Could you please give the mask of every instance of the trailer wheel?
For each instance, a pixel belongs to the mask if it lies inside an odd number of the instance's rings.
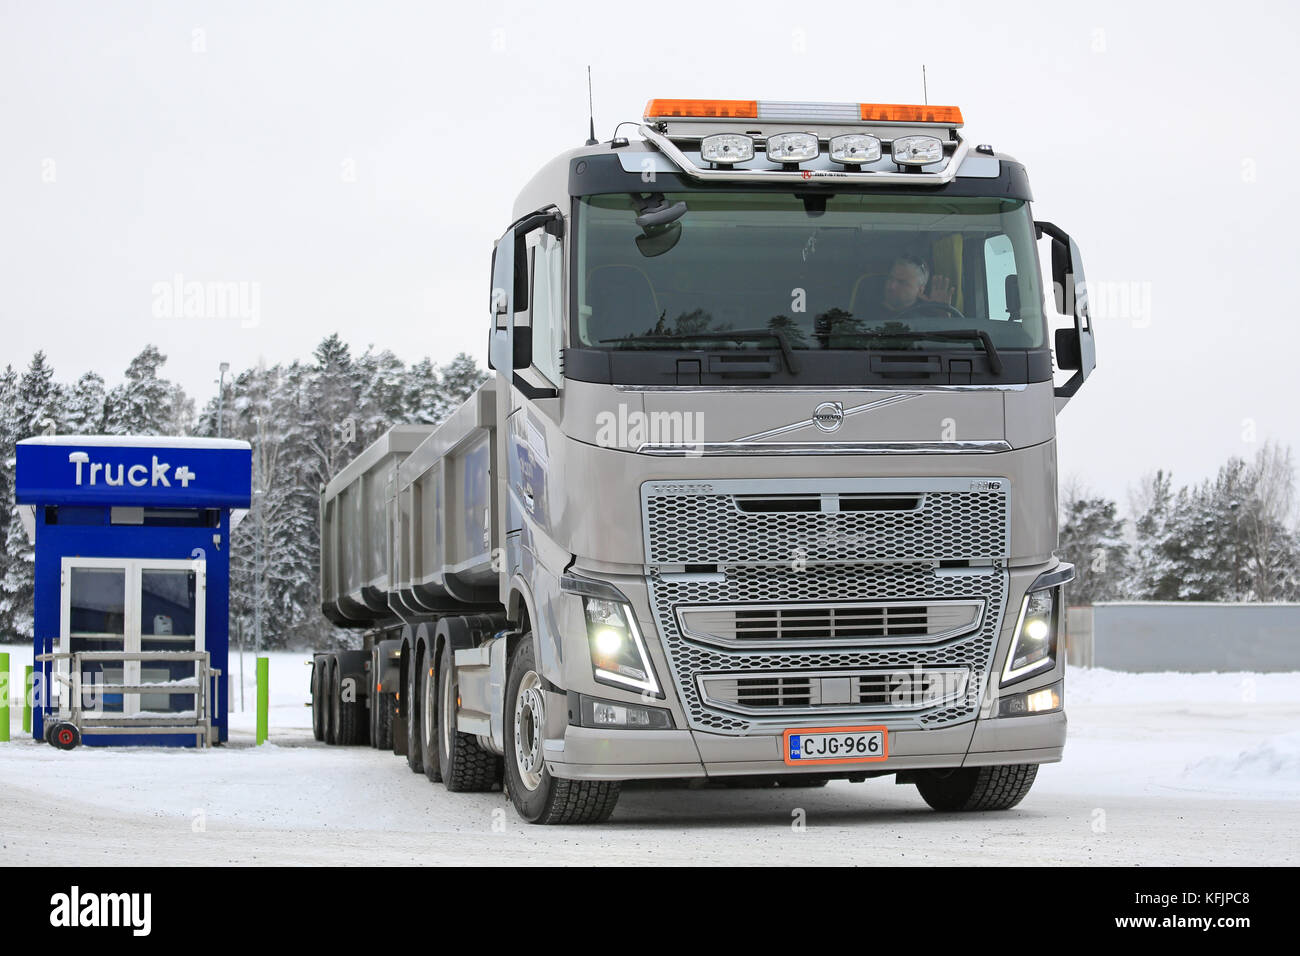
[[[605,822],[613,813],[620,794],[620,783],[616,781],[583,781],[554,778],[545,766],[543,747],[546,703],[543,681],[537,671],[531,633],[524,633],[512,656],[507,680],[505,726],[505,774],[510,797],[517,811],[527,822],[541,824],[576,824]]]
[[[420,724],[419,745],[425,776],[433,783],[443,782],[442,766],[439,760],[437,717],[439,713],[436,697],[437,689],[437,681],[430,656],[422,660],[420,672]]]
[[[1003,810],[1015,807],[1027,794],[1035,780],[1038,764],[1021,764],[964,768],[950,771],[932,770],[918,772],[916,785],[923,799],[934,809],[940,811],[976,811]]]
[[[311,682],[312,704],[312,718],[313,732],[315,740],[324,742],[325,736],[325,720],[324,683],[322,679],[324,668],[322,660],[318,658],[313,661],[313,668]]]
[[[362,701],[357,698],[353,687],[354,700],[344,701],[343,687],[344,679],[341,666],[336,661],[332,671],[331,697],[333,708],[335,742],[340,745],[349,746],[361,743],[364,726],[361,713],[363,706]]]
[[[371,706],[374,711],[374,731],[372,739],[372,746],[382,750],[390,750],[393,745],[393,695],[385,693],[374,693],[371,699]]]
[[[420,735],[419,707],[420,675],[424,667],[424,658],[423,647],[417,652],[413,649],[411,663],[408,670],[402,709],[405,715],[406,737],[406,759],[409,769],[414,773],[424,773]]]
[[[337,732],[338,727],[335,703],[335,679],[337,671],[337,659],[332,657],[326,657],[323,663],[322,686],[322,719],[325,744],[334,745],[338,743]]]
[[[51,743],[58,749],[68,751],[74,749],[81,742],[81,736],[79,730],[74,724],[67,722],[61,722],[53,726],[50,736]]]
[[[454,651],[449,643],[444,643],[437,675],[438,694],[436,703],[438,720],[433,728],[436,738],[437,757],[444,785],[450,792],[483,792],[497,789],[502,782],[503,759],[482,748],[474,735],[460,732],[456,727],[456,715],[459,693],[458,683],[455,678]]]

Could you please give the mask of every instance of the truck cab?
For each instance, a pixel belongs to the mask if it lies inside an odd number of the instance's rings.
[[[524,188],[493,254],[488,302],[491,381],[415,450],[394,461],[379,524],[388,536],[388,575],[372,593],[374,613],[348,608],[346,588],[325,586],[327,608],[400,640],[406,727],[443,779],[468,753],[488,767],[469,790],[501,781],[521,815],[532,822],[594,821],[612,813],[622,781],[671,778],[809,785],[893,775],[938,809],[1007,809],[1027,794],[1039,764],[1060,760],[1064,744],[1064,589],[1073,569],[1057,560],[1056,417],[1096,365],[1079,249],[1061,228],[1033,219],[1027,173],[1011,156],[966,141],[956,107],[752,101],[651,100],[636,138],[584,145],[552,160]]]

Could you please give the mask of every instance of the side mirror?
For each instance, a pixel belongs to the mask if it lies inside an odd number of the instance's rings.
[[[1017,274],[1009,274],[1004,281],[1004,297],[1010,321],[1020,321],[1021,304],[1018,278]]]
[[[1063,370],[1077,370],[1081,368],[1080,344],[1078,330],[1070,328],[1056,329],[1055,336],[1055,356],[1058,367]]]
[[[1062,385],[1056,387],[1055,394],[1058,400],[1058,411],[1078,390],[1095,367],[1095,343],[1080,252],[1077,245],[1065,231],[1050,222],[1035,222],[1038,236],[1048,235],[1051,240],[1052,275],[1057,312],[1074,318],[1074,328],[1058,330],[1055,339],[1057,351],[1056,360],[1059,368],[1074,371],[1073,375]]]

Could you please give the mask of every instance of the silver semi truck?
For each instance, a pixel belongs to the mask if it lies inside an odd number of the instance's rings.
[[[956,107],[752,101],[651,100],[637,137],[590,143],[547,162],[522,191],[492,257],[488,318],[490,380],[438,427],[396,426],[332,479],[320,503],[323,612],[338,625],[365,630],[364,650],[317,654],[313,668],[313,722],[318,739],[389,748],[451,792],[504,788],[523,819],[541,824],[603,821],[612,813],[624,781],[661,779],[800,786],[894,775],[938,810],[1008,809],[1025,797],[1040,764],[1060,760],[1065,739],[1063,605],[1072,566],[1058,562],[1055,418],[1096,364],[1079,250],[1062,229],[1033,219],[1025,169],[1011,157],[965,139]]]

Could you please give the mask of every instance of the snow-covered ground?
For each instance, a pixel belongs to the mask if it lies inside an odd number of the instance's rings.
[[[1067,680],[1069,736],[1063,763],[1042,766],[1032,792],[1015,810],[999,813],[943,816],[928,809],[914,789],[885,778],[861,784],[834,782],[822,790],[627,789],[611,822],[591,827],[532,827],[521,822],[502,794],[455,795],[408,771],[402,759],[367,748],[327,748],[311,739],[306,654],[271,655],[271,744],[253,747],[255,689],[252,657],[246,658],[246,711],[232,713],[231,745],[207,751],[87,748],[65,753],[23,737],[18,706],[11,709],[13,741],[0,747],[0,861],[15,864],[595,863],[1070,864],[1295,864],[1300,861],[1300,787],[1300,674],[1128,674],[1099,670],[1071,670]],[[30,661],[30,649],[8,646],[15,675]]]

